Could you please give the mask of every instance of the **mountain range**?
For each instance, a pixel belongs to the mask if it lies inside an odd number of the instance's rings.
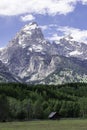
[[[77,41],[74,41],[72,37],[69,35],[65,37],[64,37],[57,41],[53,41],[53,43],[45,39],[41,29],[37,23],[35,21],[24,26],[8,44],[5,48],[1,49],[0,50],[0,82],[6,81],[7,82],[17,82],[39,84],[58,84],[70,82],[87,82],[87,44],[85,43],[81,43]]]

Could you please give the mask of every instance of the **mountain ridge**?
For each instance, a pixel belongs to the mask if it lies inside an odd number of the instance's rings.
[[[68,57],[74,57],[78,58],[82,60],[87,60],[87,44],[85,43],[79,42],[74,40],[72,36],[71,38],[70,34],[69,36],[61,38],[59,41],[54,41],[54,42],[56,45],[58,52],[59,55],[62,55]]]
[[[74,81],[77,82],[87,82],[87,70],[86,72],[87,67],[87,63],[86,56],[87,56],[86,51],[83,50],[86,49],[87,46],[83,44],[77,42],[72,40],[71,36],[69,39],[71,40],[69,43],[69,40],[62,38],[57,44],[54,40],[54,44],[52,43],[51,43],[45,39],[41,29],[40,28],[36,22],[34,22],[24,26],[9,43],[5,49],[4,47],[4,51],[1,51],[0,59],[6,66],[13,75],[15,75],[20,78],[22,82],[29,83],[41,83],[46,84],[44,83],[51,84],[49,83],[56,84],[70,82]],[[84,53],[80,55],[70,56],[70,52],[71,53],[77,49],[80,51],[81,48]],[[84,64],[83,66],[83,61],[85,61]],[[84,70],[83,68],[84,65]],[[55,78],[56,76],[56,80]]]

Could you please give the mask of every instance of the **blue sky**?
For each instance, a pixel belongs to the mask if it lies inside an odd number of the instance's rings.
[[[87,43],[87,0],[43,0],[45,1],[39,0],[30,0],[32,1],[26,0],[12,0],[6,1],[8,0],[2,0],[4,1],[0,1],[0,47],[3,47],[7,45],[7,44],[16,34],[24,25],[30,23],[28,22],[36,21],[40,27],[41,27],[46,38],[50,40],[57,40],[63,36],[70,34],[72,35],[74,39],[78,41]]]

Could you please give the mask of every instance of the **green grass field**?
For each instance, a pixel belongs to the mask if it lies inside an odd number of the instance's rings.
[[[60,120],[58,121],[36,121],[22,122],[14,122],[4,123],[0,123],[0,130],[87,130],[87,120]]]

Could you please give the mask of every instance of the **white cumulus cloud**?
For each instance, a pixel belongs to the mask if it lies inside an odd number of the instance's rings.
[[[49,40],[52,41],[57,41],[63,37],[64,36],[59,36],[57,33],[54,34],[51,36],[46,38]]]
[[[9,16],[18,15],[29,13],[27,14],[31,13],[30,14],[32,13],[37,14],[41,14],[45,15],[46,14],[50,15],[63,14],[65,15],[70,12],[74,11],[75,7],[75,4],[76,6],[77,2],[81,2],[83,4],[87,4],[87,0],[1,0],[0,3],[0,15],[5,15]]]
[[[87,4],[87,0],[81,0],[83,4]]]
[[[59,26],[58,31],[60,31],[66,36],[70,34],[74,39],[76,41],[83,42],[87,44],[87,30],[83,30],[76,28],[74,28],[66,26],[67,27],[60,27]]]
[[[32,14],[28,14],[30,15],[21,16],[21,21],[23,21],[23,22],[35,20],[35,18]]]
[[[43,31],[49,29],[49,26],[45,25],[41,25],[40,27]]]

